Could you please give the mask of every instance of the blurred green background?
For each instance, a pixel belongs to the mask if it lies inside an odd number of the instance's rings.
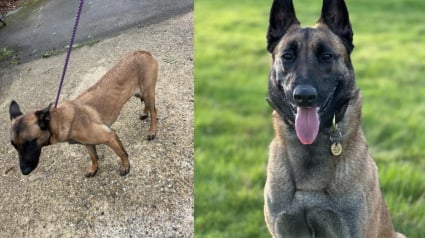
[[[263,219],[263,187],[265,182],[268,146],[273,136],[270,108],[265,100],[270,59],[265,47],[266,43],[265,37],[268,23],[268,14],[272,1],[242,0],[227,1],[221,0],[195,0],[195,231],[196,237],[230,237],[270,237]],[[354,33],[355,48],[352,54],[357,83],[363,94],[363,117],[362,124],[371,153],[378,165],[381,188],[390,211],[395,228],[410,238],[421,237],[425,234],[425,89],[425,0],[347,0]],[[294,1],[298,18],[304,26],[314,25],[320,14],[321,0]]]

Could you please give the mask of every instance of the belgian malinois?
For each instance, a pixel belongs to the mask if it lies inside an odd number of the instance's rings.
[[[110,127],[116,120],[123,106],[133,95],[139,97],[145,105],[141,119],[145,119],[150,113],[150,128],[146,139],[150,140],[155,139],[157,123],[157,115],[155,105],[155,87],[157,79],[158,69],[158,63],[149,52],[139,51],[126,55],[95,84],[83,92],[74,100],[61,103],[55,108],[50,105],[45,109],[32,112],[23,115],[17,103],[13,100],[9,109],[11,121],[11,142],[18,152],[21,172],[26,175],[35,169],[38,164],[42,147],[62,142],[85,144],[92,162],[85,176],[94,176],[98,170],[97,162],[98,158],[95,145],[106,144],[121,158],[121,164],[119,169],[120,175],[125,175],[129,172],[130,166],[127,153],[117,135]]]
[[[346,238],[350,237],[375,238],[405,237],[394,231],[389,213],[381,194],[376,165],[368,153],[366,142],[360,127],[361,113],[361,96],[355,85],[354,73],[350,57],[353,47],[353,34],[346,5],[343,0],[324,0],[321,15],[315,27],[301,27],[295,13],[292,0],[274,0],[271,8],[269,26],[267,36],[267,49],[272,55],[272,65],[269,76],[267,101],[274,108],[273,119],[275,138],[270,144],[267,177],[264,194],[265,200],[265,219],[269,230],[274,237],[307,237]]]

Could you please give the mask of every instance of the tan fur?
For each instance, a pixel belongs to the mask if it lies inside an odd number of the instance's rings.
[[[39,148],[47,144],[65,142],[75,142],[85,145],[92,160],[92,164],[86,175],[93,176],[97,170],[97,157],[95,145],[100,144],[106,144],[121,158],[120,175],[128,174],[130,166],[128,156],[117,135],[110,127],[116,121],[122,108],[132,95],[138,96],[145,105],[141,119],[146,118],[150,113],[150,126],[147,138],[151,140],[155,137],[157,128],[157,117],[155,105],[155,87],[157,79],[158,69],[158,63],[148,51],[138,51],[126,55],[95,84],[80,94],[76,99],[59,104],[57,108],[52,107],[49,111],[49,130],[41,130],[38,125],[40,118],[36,117],[37,111],[17,117],[12,120],[11,140],[19,147],[25,142],[37,138]]]

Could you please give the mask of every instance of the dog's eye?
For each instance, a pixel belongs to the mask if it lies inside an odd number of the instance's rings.
[[[320,56],[320,60],[325,61],[331,61],[329,60],[333,59],[333,55],[330,53],[322,53]]]
[[[295,59],[295,55],[292,53],[284,53],[283,52],[282,57],[283,60],[288,62],[289,61],[293,61]]]

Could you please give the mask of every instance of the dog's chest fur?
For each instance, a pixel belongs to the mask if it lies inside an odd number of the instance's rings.
[[[323,147],[319,147],[309,148],[305,150],[291,150],[291,147],[287,147],[287,162],[290,169],[291,175],[293,177],[294,185],[296,190],[307,191],[324,191],[329,183],[330,184],[334,177],[335,171],[335,163],[333,159],[325,154],[330,152]]]
[[[278,115],[274,115],[275,128],[280,127],[277,131],[281,134],[275,138],[276,142],[284,147],[281,148],[284,154],[281,158],[285,160],[283,162],[288,169],[289,175],[296,191],[301,191],[324,192],[327,188],[335,179],[336,167],[337,159],[330,154],[330,147],[331,143],[328,136],[320,133],[316,141],[313,145],[301,145],[298,140],[292,127],[284,123]],[[303,147],[302,149],[298,147]]]
[[[332,155],[330,151],[331,142],[328,135],[320,133],[314,144],[308,146],[300,144],[291,126],[285,123],[275,112],[273,116],[276,136],[270,146],[270,153],[267,184],[265,192],[270,214],[275,217],[276,233],[291,235],[288,237],[309,237],[313,233],[320,237],[319,233],[330,235],[326,232],[339,226],[339,230],[335,230],[336,234],[354,234],[362,226],[360,217],[366,213],[365,208],[359,205],[365,203],[365,195],[355,191],[362,191],[354,185],[346,186],[352,178],[352,168],[357,165],[345,160],[344,156],[338,157]]]

